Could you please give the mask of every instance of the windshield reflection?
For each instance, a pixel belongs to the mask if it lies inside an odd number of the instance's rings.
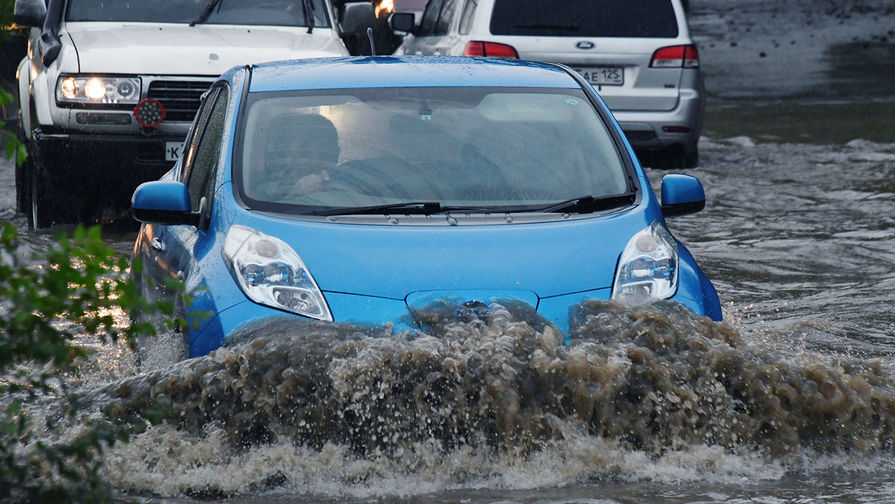
[[[243,140],[235,159],[234,181],[242,199],[250,208],[305,214],[349,213],[338,209],[400,208],[408,202],[430,202],[445,207],[469,207],[486,211],[505,211],[544,207],[586,194],[599,198],[629,194],[628,178],[616,144],[598,113],[580,89],[494,88],[443,88],[367,89],[280,93],[256,93],[251,96],[239,135]]]

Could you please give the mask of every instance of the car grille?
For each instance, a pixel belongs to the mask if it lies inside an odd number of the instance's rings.
[[[150,82],[147,97],[155,99],[161,102],[166,111],[165,121],[192,121],[199,107],[202,94],[210,87],[211,81],[182,81],[157,80]]]

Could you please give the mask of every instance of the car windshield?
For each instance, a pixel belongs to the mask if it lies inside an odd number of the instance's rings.
[[[625,37],[674,38],[678,36],[678,26],[671,0],[644,0],[630,1],[608,0],[549,0],[495,0],[490,28],[492,34],[499,35],[602,37]]]
[[[69,0],[66,21],[140,22],[159,23],[190,23],[252,25],[295,26],[309,26],[302,0]],[[308,3],[313,15],[315,27],[329,27],[328,18],[323,0],[310,0]]]
[[[396,206],[393,210],[423,212],[452,207],[473,211],[532,211],[581,197],[612,201],[612,196],[630,195],[629,181],[618,147],[602,118],[582,90],[564,89],[437,87],[251,93],[239,130],[241,141],[235,156],[234,183],[243,202],[252,209],[301,214],[331,215],[365,207]]]

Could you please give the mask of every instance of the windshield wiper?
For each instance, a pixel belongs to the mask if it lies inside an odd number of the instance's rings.
[[[311,212],[314,215],[325,216],[348,215],[379,214],[387,215],[392,212],[396,212],[404,214],[416,214],[431,215],[443,213],[470,211],[489,213],[497,211],[491,206],[445,206],[437,201],[414,201],[410,202],[405,202],[389,204],[355,207],[339,207],[316,210]]]
[[[314,215],[324,216],[347,215],[370,214],[387,214],[390,210],[399,211],[406,213],[428,214],[440,212],[444,210],[439,201],[414,201],[389,204],[355,207],[338,207],[313,211]]]
[[[627,206],[633,203],[635,199],[635,193],[626,193],[628,194],[600,197],[595,197],[591,195],[587,195],[559,202],[534,210],[547,213],[561,213],[565,212],[592,213],[598,211],[612,209]]]
[[[315,19],[313,13],[314,7],[310,0],[302,0],[302,5],[306,21],[308,24],[308,28],[307,32],[308,34],[312,33],[315,26]]]
[[[321,216],[353,215],[376,214],[388,215],[393,212],[405,214],[418,214],[431,215],[443,213],[470,211],[476,211],[488,213],[528,213],[532,212],[555,213],[569,212],[590,213],[627,206],[633,203],[635,199],[635,193],[629,193],[621,195],[598,197],[587,195],[536,208],[525,207],[507,208],[495,208],[491,206],[445,206],[437,201],[416,201],[367,206],[351,207],[337,207],[314,210],[311,214]]]
[[[188,25],[192,27],[200,23],[204,23],[210,15],[216,6],[218,6],[223,0],[209,0],[199,17],[198,17]]]

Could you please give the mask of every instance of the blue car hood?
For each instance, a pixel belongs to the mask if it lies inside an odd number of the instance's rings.
[[[246,223],[263,232],[284,240],[297,252],[323,291],[404,300],[410,293],[426,291],[471,290],[529,291],[541,298],[611,287],[618,259],[631,236],[648,225],[641,212],[636,210],[619,214],[545,223],[519,224],[436,226],[334,224],[262,217],[265,222]]]

